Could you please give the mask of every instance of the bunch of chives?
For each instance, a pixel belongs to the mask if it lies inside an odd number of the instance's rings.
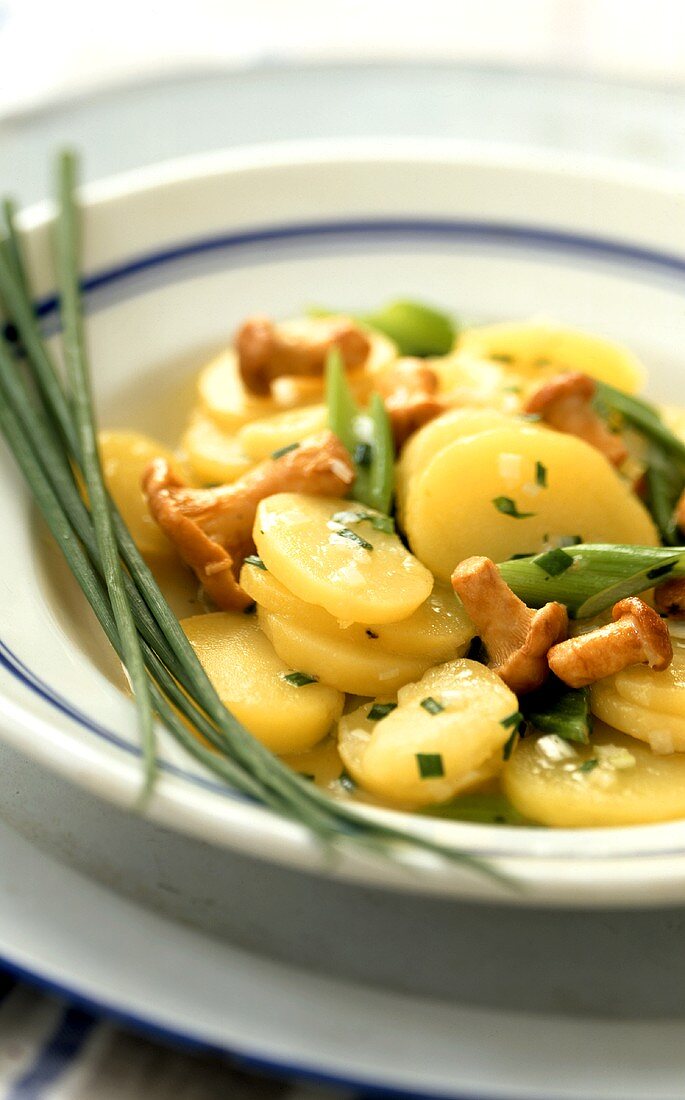
[[[0,340],[0,427],[31,490],[36,503],[107,636],[127,670],[135,698],[144,764],[143,796],[151,791],[157,767],[153,718],[157,716],[178,742],[210,771],[252,799],[302,825],[328,847],[344,840],[396,858],[413,847],[503,878],[489,862],[376,821],[332,799],[285,766],[247,732],[221,702],[106,490],[98,457],[96,429],[80,301],[78,219],[75,197],[76,165],[73,154],[64,153],[59,160],[59,207],[55,225],[55,253],[66,369],[63,379],[44,341],[35,316],[12,204],[4,204],[5,233],[0,243],[0,295],[6,315],[16,330],[27,371],[4,338]],[[78,477],[87,489],[87,507],[79,491]]]

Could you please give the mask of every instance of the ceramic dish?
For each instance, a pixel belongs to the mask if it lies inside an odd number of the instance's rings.
[[[378,149],[377,143],[326,147],[282,147],[181,162],[93,186],[86,195],[86,295],[97,401],[103,425],[138,427],[173,439],[182,414],[184,385],[208,353],[226,343],[239,320],[256,307],[283,317],[321,299],[360,309],[383,294],[429,297],[470,320],[543,314],[624,341],[648,363],[655,398],[684,400],[678,389],[684,333],[685,237],[682,194],[669,179],[530,156],[414,143]],[[70,582],[50,553],[9,457],[2,455],[3,583],[0,589],[0,725],[6,742],[107,800],[129,806],[136,795],[139,772],[130,701],[117,688],[117,671]],[[464,897],[549,904],[657,904],[685,898],[685,823],[614,830],[515,829],[403,818],[405,825],[489,858],[517,878],[523,889],[516,893],[462,868],[416,857],[411,871],[349,852],[337,863],[336,873],[355,879]],[[322,854],[301,830],[221,789],[181,755],[161,732],[162,777],[149,810],[152,819],[207,842],[328,874]],[[27,212],[24,219],[42,312],[47,326],[55,325],[46,207]]]

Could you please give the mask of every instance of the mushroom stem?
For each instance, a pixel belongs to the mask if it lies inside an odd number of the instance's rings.
[[[473,557],[459,563],[452,576],[452,586],[461,599],[488,653],[489,665],[512,690],[519,694],[533,691],[541,685],[548,675],[547,653],[550,647],[567,634],[568,618],[566,609],[559,603],[549,603],[539,610],[530,609],[517,597],[502,578],[495,564],[486,557]]]
[[[579,372],[564,372],[546,381],[529,396],[523,409],[526,413],[539,414],[546,424],[558,431],[577,436],[602,453],[616,467],[621,466],[628,456],[628,451],[620,437],[610,431],[594,409],[592,403],[596,390],[596,383],[592,378]]]
[[[627,667],[637,664],[647,664],[656,671],[665,670],[672,658],[672,649],[668,629],[657,613],[643,601],[635,597],[616,602],[612,611],[612,623],[558,644],[551,648],[548,655],[549,667],[556,676],[572,688],[579,688],[616,673]]]

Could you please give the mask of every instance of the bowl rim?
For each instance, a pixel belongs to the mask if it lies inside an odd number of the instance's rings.
[[[254,146],[186,157],[136,169],[82,187],[82,201],[89,207],[109,207],[138,194],[179,183],[188,184],[214,176],[291,167],[308,168],[339,163],[441,164],[507,172],[515,169],[559,179],[567,176],[590,183],[617,185],[674,199],[682,194],[676,174],[639,166],[626,166],[600,158],[587,158],[505,145],[430,139],[395,139],[384,141],[382,150],[372,138],[340,141],[289,142]],[[533,826],[523,830],[497,826],[471,826],[472,847],[461,836],[459,842],[477,855],[483,850],[481,841],[496,836],[503,843],[487,853],[494,863],[514,874],[554,905],[562,895],[565,903],[573,903],[573,890],[610,872],[618,894],[631,887],[631,903],[650,904],[649,899],[640,897],[645,885],[660,877],[665,889],[681,890],[685,880],[685,822],[609,829],[551,830]],[[260,807],[235,801],[233,817],[237,832],[232,841],[243,848],[251,832],[261,835],[254,854],[326,871],[320,852],[305,830]],[[182,826],[177,822],[179,783],[167,784],[162,775],[148,814],[163,824],[202,835],[202,820],[193,824],[187,819],[202,808],[187,806]],[[420,819],[393,811],[361,807],[360,812],[402,824],[429,836],[455,840],[465,823]],[[436,872],[450,879],[450,871],[442,863],[422,854],[408,859],[408,866],[428,872],[423,882],[412,875],[381,875],[381,880],[400,888],[434,888]],[[671,840],[656,851],[616,852],[612,839],[656,833],[678,837],[677,845]],[[16,737],[22,747],[46,765],[70,776],[69,768],[49,750],[50,737]],[[45,200],[20,213],[19,228],[28,233],[44,228],[53,218],[54,206]],[[108,786],[93,776],[79,779],[102,797],[127,802],[131,783],[122,776]],[[349,854],[337,873],[379,881],[379,862]],[[482,898],[485,891],[462,870],[454,873],[451,888]],[[579,843],[574,854],[564,854],[562,843],[556,846],[549,839],[569,834]],[[500,900],[519,900],[492,885],[485,893]],[[22,725],[16,712],[9,718],[6,707],[0,706],[5,715],[2,732],[7,734],[7,724]],[[577,855],[580,845],[589,844],[594,851]],[[38,715],[32,718],[33,734]]]

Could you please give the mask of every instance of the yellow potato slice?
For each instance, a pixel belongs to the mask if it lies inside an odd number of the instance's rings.
[[[342,774],[343,767],[338,750],[337,743],[333,738],[327,737],[312,749],[306,752],[284,756],[282,761],[294,771],[306,777],[311,777],[316,785],[325,789],[334,790],[338,793],[340,789],[337,782]]]
[[[593,684],[591,691],[591,711],[604,721],[632,737],[645,742],[657,753],[685,752],[685,713],[679,714],[673,710],[659,710],[636,703],[617,690],[612,676]],[[671,701],[675,702],[680,689],[670,681],[674,689]],[[669,670],[665,673],[651,673],[655,676],[666,676]]]
[[[481,664],[465,659],[459,659],[430,669],[419,682],[406,685],[398,692],[396,709],[374,724],[368,720],[369,703],[339,721],[339,751],[347,771],[363,789],[394,805],[411,808],[443,802],[488,780],[502,768],[502,748],[511,734],[511,717],[517,713],[517,698],[494,673]],[[442,708],[438,713],[432,713],[421,704],[429,699]]]
[[[168,448],[152,438],[140,433],[131,431],[101,431],[98,438],[100,456],[105,482],[139,550],[151,565],[161,560],[177,559],[175,549],[151,516],[141,486],[143,472],[152,459],[159,456],[164,457],[182,474],[182,466]]]
[[[461,655],[474,635],[474,628],[463,607],[449,586],[438,584],[425,602],[407,618],[396,623],[362,625],[358,623],[342,622],[318,606],[301,600],[290,592],[271,573],[247,562],[240,573],[240,585],[256,603],[267,611],[293,618],[312,629],[336,637],[364,644],[370,640],[378,642],[378,647],[390,652],[431,660],[436,663]]]
[[[313,683],[298,687],[283,678],[294,670],[279,658],[254,618],[240,613],[218,612],[182,620],[181,625],[223,703],[260,742],[277,754],[293,754],[308,751],[326,735],[342,712],[343,697],[337,690],[323,684]]]
[[[644,665],[631,666],[601,681],[603,690],[613,689],[617,696],[629,703],[645,709],[673,715],[685,721],[685,640],[672,635],[673,653],[673,661],[665,671],[657,672]]]
[[[258,552],[270,572],[301,600],[321,606],[337,619],[368,624],[394,622],[406,618],[427,599],[433,589],[433,578],[427,569],[406,549],[397,536],[375,529],[370,521],[338,523],[332,518],[339,513],[371,514],[372,510],[352,501],[309,497],[303,494],[281,493],[267,498],[260,503],[254,527],[254,537]],[[359,545],[358,539],[364,540],[370,548]],[[354,538],[345,537],[341,530],[349,532]]]
[[[501,366],[485,358],[459,348],[447,356],[437,359],[429,360],[429,365],[439,377],[439,393],[449,401],[459,406],[498,408],[503,404],[511,403],[511,386],[516,380]]]
[[[412,478],[407,492],[404,525],[412,551],[441,580],[448,581],[456,563],[473,554],[485,555],[500,563],[516,553],[537,553],[561,536],[580,535],[582,541],[658,545],[658,534],[646,510],[602,454],[575,437],[521,422],[460,439],[437,453],[419,476]],[[512,501],[520,518],[505,513]],[[543,467],[545,486],[538,484],[538,470]]]
[[[549,826],[566,827],[625,826],[672,820],[685,816],[685,754],[657,755],[647,746],[601,723],[596,723],[590,746],[572,745],[553,735],[526,738],[520,741],[501,775],[505,794],[517,810],[531,820]]]
[[[233,482],[249,470],[254,463],[243,451],[237,438],[218,427],[215,421],[199,408],[192,413],[188,427],[182,438],[181,449],[197,481],[203,485]]]
[[[208,416],[212,418],[221,429],[228,432],[235,432],[246,423],[252,420],[266,417],[275,412],[279,411],[279,407],[271,397],[258,397],[247,393],[240,377],[236,353],[232,349],[228,349],[211,361],[200,373],[198,381],[198,395],[202,406]]]
[[[286,446],[300,442],[308,436],[321,431],[328,426],[328,415],[326,407],[322,404],[318,404],[281,412],[263,419],[255,420],[240,429],[237,437],[240,449],[254,461],[259,461],[270,457],[272,453]]]
[[[459,353],[498,361],[509,370],[535,383],[563,370],[580,371],[630,393],[637,392],[644,384],[646,375],[642,364],[628,349],[607,339],[546,321],[533,320],[501,323],[465,330],[459,342]]]
[[[321,682],[353,695],[374,696],[382,692],[394,693],[398,688],[422,675],[433,662],[431,658],[418,658],[386,651],[377,641],[364,636],[360,638],[347,637],[341,629],[337,635],[322,632],[299,619],[277,614],[258,608],[259,624],[281,659],[292,667],[304,670],[317,677]]]
[[[455,408],[436,418],[412,435],[402,450],[400,459],[395,468],[395,485],[399,518],[403,522],[408,489],[412,478],[420,474],[435,455],[458,439],[498,427],[506,426],[512,422],[504,413],[492,408]]]

